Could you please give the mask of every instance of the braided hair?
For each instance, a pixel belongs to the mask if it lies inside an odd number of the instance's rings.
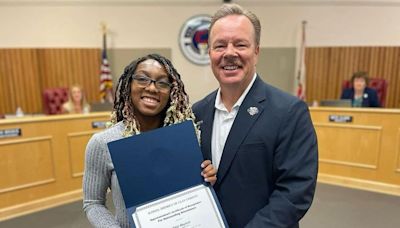
[[[121,121],[124,123],[125,129],[122,136],[128,136],[140,134],[140,124],[134,113],[135,107],[133,106],[131,94],[131,85],[135,71],[138,65],[145,60],[152,59],[160,63],[165,68],[172,85],[170,92],[169,103],[165,109],[165,117],[163,122],[163,126],[166,126],[182,122],[186,120],[190,120],[194,121],[195,117],[189,103],[189,99],[187,93],[185,92],[184,85],[179,74],[170,61],[166,58],[158,54],[150,54],[137,59],[132,62],[125,68],[123,73],[119,79],[115,93],[115,98],[113,111],[111,117],[112,126]],[[195,124],[196,132],[199,138],[199,131]]]

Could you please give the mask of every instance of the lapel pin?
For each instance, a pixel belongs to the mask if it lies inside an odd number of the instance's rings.
[[[258,113],[259,111],[257,107],[249,107],[247,110],[248,113],[252,116]]]

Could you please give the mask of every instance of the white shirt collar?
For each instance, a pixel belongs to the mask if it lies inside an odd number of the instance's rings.
[[[257,73],[255,73],[251,81],[245,90],[233,106],[232,109],[232,110],[237,109],[239,108],[247,94],[254,83],[255,80],[257,76]],[[219,88],[217,92],[217,95],[215,101],[215,105],[214,105],[216,109],[224,111],[228,111],[227,110],[221,99],[221,88]]]

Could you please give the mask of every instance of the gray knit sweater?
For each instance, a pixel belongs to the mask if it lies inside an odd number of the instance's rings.
[[[90,223],[95,227],[129,227],[128,217],[127,216],[125,206],[114,168],[107,145],[108,142],[114,141],[122,138],[122,133],[124,129],[124,123],[120,122],[112,127],[101,132],[94,134],[92,138],[89,141],[86,148],[85,167],[83,182],[83,208]],[[112,198],[115,208],[115,216],[105,206],[107,190],[111,188]]]

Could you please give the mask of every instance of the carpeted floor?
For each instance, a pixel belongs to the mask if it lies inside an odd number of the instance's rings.
[[[400,197],[389,195],[358,190],[323,184],[318,184],[316,193],[312,207],[301,221],[301,227],[304,228],[387,228],[396,228],[400,227]]]
[[[323,184],[318,184],[316,194],[313,205],[301,222],[301,228],[393,228],[400,227],[400,197],[351,189],[335,186]],[[0,222],[0,228],[20,228],[27,227],[34,228],[38,227],[55,228],[82,228],[91,227],[86,219],[82,210],[82,204],[81,201],[39,212],[9,220]]]

